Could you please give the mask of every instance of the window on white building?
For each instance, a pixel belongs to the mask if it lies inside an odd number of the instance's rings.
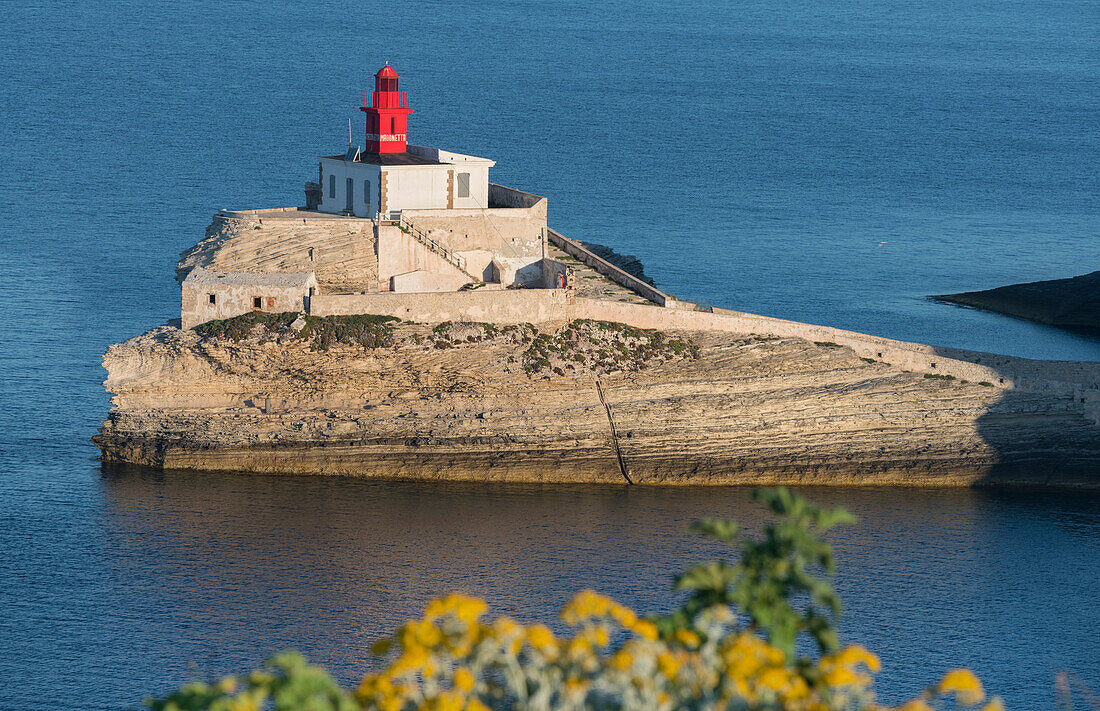
[[[470,198],[470,173],[457,173],[457,181],[458,185],[457,190],[458,197],[463,198]]]
[[[216,295],[214,294],[209,294],[208,296],[209,300],[209,304],[214,305],[216,304]]]
[[[253,307],[258,309],[262,308],[262,298],[260,297],[254,297],[253,300]]]
[[[336,194],[336,179],[334,174],[329,175],[329,198],[335,198]]]

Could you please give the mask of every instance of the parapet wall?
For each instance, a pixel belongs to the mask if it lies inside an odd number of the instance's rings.
[[[429,294],[322,295],[311,298],[311,313],[319,316],[370,313],[429,323],[448,321],[478,321],[504,324],[562,322],[579,318],[612,321],[649,329],[720,332],[735,334],[800,338],[826,345],[848,347],[861,357],[895,366],[905,370],[937,376],[947,376],[1004,389],[1017,389],[1073,398],[1082,402],[1100,401],[1095,391],[1099,384],[1087,377],[1075,382],[1012,374],[1010,370],[945,356],[931,346],[892,340],[845,330],[719,309],[708,312],[576,297],[569,290],[549,289],[524,289],[491,292],[481,291]]]
[[[541,203],[541,210],[545,216],[546,206],[546,198],[541,196],[489,182],[488,191],[488,208],[533,208]]]
[[[937,355],[932,347],[876,337],[844,330],[719,309],[707,312],[684,309],[660,309],[643,305],[577,298],[574,308],[579,317],[627,323],[640,328],[715,331],[737,334],[802,338],[819,343],[849,347],[861,357],[883,362],[911,371],[957,378],[977,382],[988,382],[992,385],[1005,388],[1016,387],[1016,381],[997,370],[981,365]]]
[[[310,314],[316,316],[368,314],[391,316],[407,320],[430,323],[449,321],[472,321],[502,324],[539,323],[568,318],[570,297],[566,290],[548,289],[518,289],[499,291],[477,291],[437,293],[331,295],[317,295],[310,299]]]
[[[671,308],[680,308],[680,303],[675,298],[657,289],[651,285],[594,254],[577,241],[566,237],[548,227],[547,232],[549,241],[605,277],[618,284],[659,305]]]

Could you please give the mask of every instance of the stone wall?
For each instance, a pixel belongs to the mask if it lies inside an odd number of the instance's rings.
[[[406,292],[413,291],[455,291],[472,280],[466,274],[393,224],[380,224],[377,229],[378,237],[378,262],[379,288],[384,291]]]
[[[408,320],[432,323],[444,321],[481,321],[505,324],[524,323],[564,322],[579,318],[612,321],[646,329],[701,331],[804,339],[823,345],[849,348],[862,358],[895,366],[903,370],[988,384],[993,387],[1041,392],[1095,404],[1100,417],[1100,397],[1095,396],[1093,383],[1100,377],[1100,366],[1075,382],[1059,380],[1057,371],[1046,378],[1041,371],[1022,375],[1010,367],[999,367],[948,356],[935,347],[899,341],[833,328],[719,309],[708,312],[576,297],[568,290],[534,289],[484,292],[475,291],[440,294],[324,295],[313,297],[312,313],[316,315],[370,313],[396,316]]]
[[[409,219],[447,247],[467,257],[469,272],[492,272],[494,256],[510,271],[545,264],[553,287],[560,262],[542,261],[542,233],[568,253],[619,284],[666,308],[603,300],[572,298],[572,292],[554,289],[370,295],[379,289],[379,263],[374,223],[366,220],[304,217],[297,220],[294,207],[276,211],[243,211],[219,213],[207,231],[207,238],[182,255],[176,272],[181,281],[196,265],[220,271],[280,272],[315,271],[322,292],[368,292],[363,294],[314,297],[313,314],[383,313],[417,321],[478,320],[505,323],[552,321],[582,318],[616,321],[644,328],[696,330],[799,338],[851,348],[861,357],[933,376],[946,376],[1003,387],[1051,392],[1090,402],[1100,385],[1100,368],[1061,372],[1056,365],[897,341],[849,331],[720,309],[696,312],[694,304],[681,302],[591,253],[577,242],[545,228],[545,199],[491,184],[497,199],[523,207],[464,210],[407,211]],[[452,266],[434,255],[420,259],[415,241],[410,238],[405,259],[386,253],[384,279],[419,271],[432,273]],[[415,275],[404,280],[409,288],[421,281]],[[454,273],[454,289],[466,281]],[[396,227],[380,226],[397,234],[405,238]],[[469,257],[484,255],[484,264]]]
[[[310,300],[311,315],[322,316],[364,314],[386,315],[423,323],[437,323],[445,321],[480,321],[500,324],[539,323],[569,318],[568,304],[571,299],[565,290],[517,289],[517,290],[438,293],[355,295],[317,295]]]
[[[508,259],[513,272],[542,258],[543,254],[543,237],[546,226],[545,213],[535,209],[494,208],[490,209],[404,210],[401,217],[410,222],[448,250],[464,258],[470,273],[485,280],[489,280],[490,266],[495,259],[502,264]]]
[[[396,293],[410,293],[455,292],[470,281],[466,276],[456,274],[444,275],[432,270],[425,270],[421,269],[393,275],[389,278],[388,291]]]
[[[548,238],[550,242],[607,278],[616,283],[659,305],[671,308],[676,308],[680,305],[675,298],[657,289],[653,286],[599,257],[575,240],[569,239],[551,229],[547,229]]]

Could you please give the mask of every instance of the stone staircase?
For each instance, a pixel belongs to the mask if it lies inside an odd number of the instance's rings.
[[[475,276],[466,269],[466,260],[459,255],[447,249],[432,238],[424,231],[402,216],[398,220],[397,225],[404,233],[414,238],[430,251],[439,256],[466,275],[475,283],[482,283],[483,279]]]

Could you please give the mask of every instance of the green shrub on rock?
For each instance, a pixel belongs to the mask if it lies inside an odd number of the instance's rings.
[[[192,329],[203,338],[226,340],[238,342],[247,338],[251,335],[255,327],[262,326],[265,333],[275,333],[285,330],[300,315],[295,312],[273,313],[258,311],[253,311],[227,319],[210,321],[197,325]]]
[[[274,313],[253,311],[232,318],[207,322],[194,327],[194,331],[204,339],[227,340],[237,343],[254,335],[259,327],[261,336],[290,335],[300,340],[308,340],[312,350],[327,350],[337,343],[373,348],[393,345],[393,327],[401,320],[394,317],[378,315],[355,315],[319,317],[302,315],[296,312]],[[291,325],[301,317],[305,325],[296,333],[292,332]]]

